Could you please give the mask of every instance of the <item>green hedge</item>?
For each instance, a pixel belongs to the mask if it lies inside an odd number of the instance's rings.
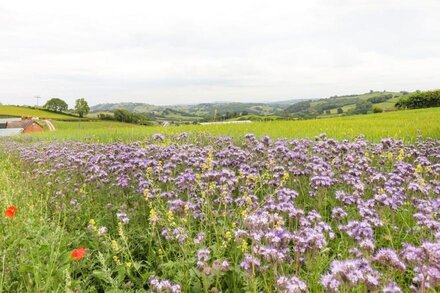
[[[417,109],[421,108],[440,107],[440,90],[435,90],[433,91],[419,92],[403,97],[397,102],[395,106],[400,109]]]

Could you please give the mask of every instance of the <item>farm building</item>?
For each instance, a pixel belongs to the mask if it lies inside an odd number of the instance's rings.
[[[43,127],[34,120],[33,119],[23,118],[23,119],[19,121],[15,121],[7,122],[6,124],[6,128],[8,129],[21,128],[23,129],[23,133],[28,133],[39,132],[43,131]]]
[[[43,131],[43,128],[40,124],[30,117],[23,117],[21,118],[4,118],[0,119],[0,136],[9,136],[16,135],[22,133],[28,133],[39,132]]]
[[[23,131],[23,129],[21,128],[7,128],[1,129],[0,127],[0,137],[3,137],[17,135],[22,133]]]
[[[6,124],[9,122],[17,122],[23,120],[20,118],[0,118],[0,129],[2,129],[6,128]]]

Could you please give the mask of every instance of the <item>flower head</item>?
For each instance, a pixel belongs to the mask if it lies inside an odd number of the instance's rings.
[[[4,213],[6,217],[10,218],[8,219],[13,219],[15,216],[15,214],[18,209],[14,206],[11,206],[7,207],[7,208]]]
[[[87,250],[83,247],[80,247],[78,248],[73,250],[70,256],[70,257],[76,261],[78,261],[85,257],[86,251]]]

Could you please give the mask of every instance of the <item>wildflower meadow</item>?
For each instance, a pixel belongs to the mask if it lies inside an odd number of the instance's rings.
[[[129,143],[66,142],[0,142],[0,206],[5,213],[1,219],[0,291],[9,292],[256,292],[438,292],[440,286],[440,140],[419,137],[409,144],[395,138],[386,138],[374,143],[361,136],[351,140],[335,140],[323,134],[313,139],[274,139],[247,134],[239,140],[226,136],[197,136],[181,133],[169,135],[155,134],[143,140]]]

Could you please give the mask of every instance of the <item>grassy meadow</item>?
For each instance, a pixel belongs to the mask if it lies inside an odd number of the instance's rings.
[[[110,142],[115,141],[131,141],[142,140],[146,137],[156,133],[171,134],[178,134],[182,132],[193,134],[209,134],[215,136],[230,136],[238,139],[242,138],[245,134],[252,133],[258,137],[267,135],[273,138],[312,138],[322,133],[326,133],[328,137],[339,139],[352,139],[361,134],[365,135],[366,139],[377,142],[386,137],[400,138],[407,142],[413,142],[419,133],[425,137],[440,138],[440,108],[401,111],[373,114],[293,121],[259,121],[243,124],[207,125],[188,125],[163,127],[159,126],[139,126],[125,123],[101,121],[88,121],[72,122],[54,121],[57,132],[46,132],[41,134],[21,137],[19,139],[32,140],[70,140]]]

